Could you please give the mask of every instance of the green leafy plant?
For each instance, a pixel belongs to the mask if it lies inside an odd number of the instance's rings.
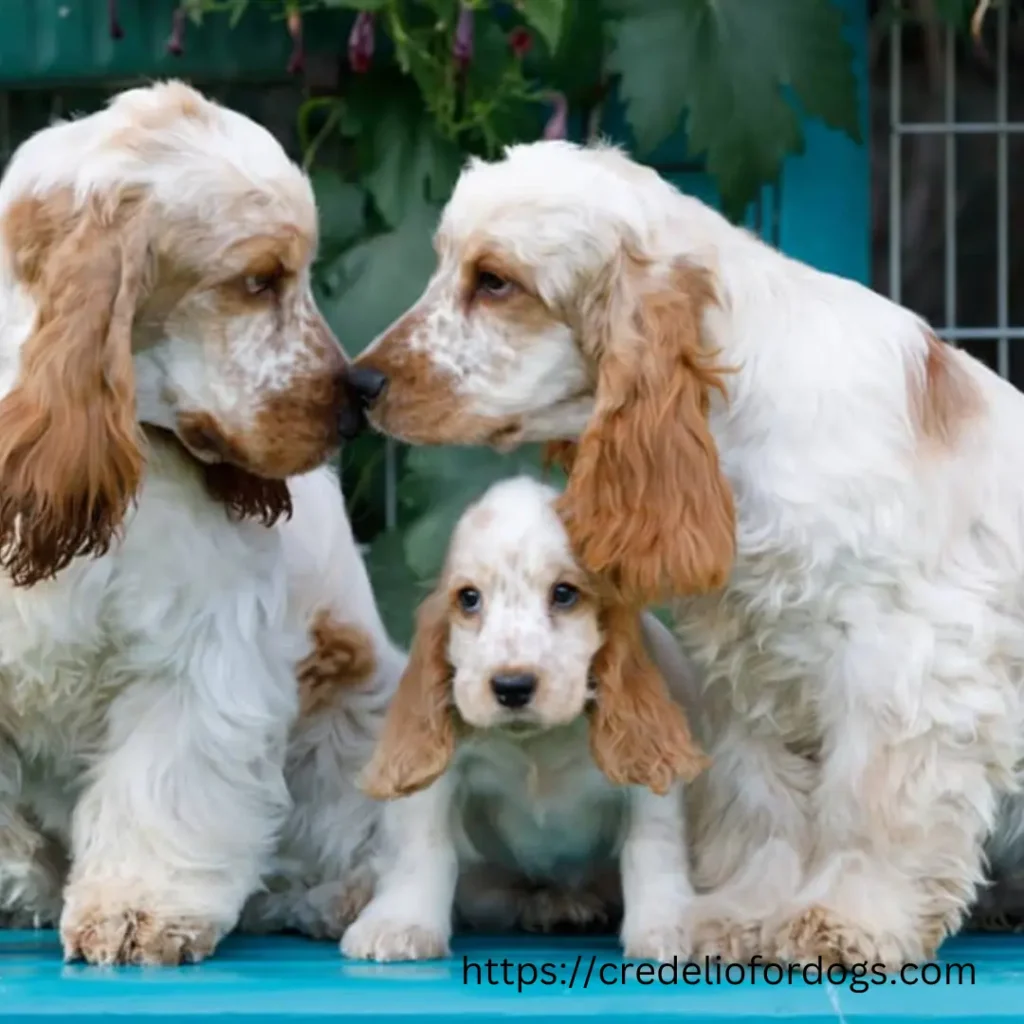
[[[176,54],[187,44],[186,21],[201,29],[207,17],[264,19],[268,31],[286,31],[292,38],[288,72],[302,77],[312,52],[333,54],[337,80],[328,89],[310,87],[298,116],[298,137],[320,206],[322,241],[314,282],[325,314],[350,354],[355,354],[417,298],[434,265],[430,234],[467,155],[495,156],[509,142],[582,133],[599,122],[603,104],[621,102],[635,152],[642,160],[683,130],[689,156],[712,177],[727,215],[739,220],[762,186],[777,179],[785,158],[802,150],[804,119],[815,118],[861,141],[857,86],[842,11],[832,0],[260,0],[183,0],[172,26],[167,49]],[[535,449],[504,457],[480,449],[397,449],[370,436],[350,447],[343,458],[346,490],[358,536],[369,543],[369,562],[383,611],[396,637],[407,641],[414,606],[438,569],[452,524],[463,507],[492,481],[515,472],[541,473]],[[971,0],[938,0],[947,20],[962,25],[970,18]],[[111,32],[117,27],[116,2],[110,1]]]

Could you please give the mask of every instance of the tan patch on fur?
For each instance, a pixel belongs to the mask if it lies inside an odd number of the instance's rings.
[[[505,434],[519,429],[515,417],[485,417],[468,411],[454,393],[445,374],[437,369],[428,352],[410,349],[409,336],[421,326],[422,315],[414,310],[402,318],[374,347],[372,351],[355,360],[353,367],[371,369],[386,374],[390,385],[369,413],[370,421],[384,432],[411,443],[472,445],[498,443]]]
[[[455,749],[455,728],[451,706],[451,671],[447,656],[448,632],[448,602],[446,593],[434,592],[422,603],[417,614],[417,627],[408,661],[389,709],[372,760],[361,780],[363,789],[373,798],[383,800],[406,796],[425,788],[445,772]]]
[[[592,671],[597,681],[597,703],[591,715],[590,744],[595,762],[609,780],[618,785],[642,785],[663,796],[676,780],[691,781],[711,763],[692,735],[685,714],[672,698],[658,669],[647,653],[637,612],[620,605],[612,605],[603,611],[604,644],[594,659]]]
[[[732,493],[720,470],[718,453],[707,422],[711,391],[724,391],[724,370],[715,366],[703,343],[701,325],[705,309],[717,300],[708,272],[686,265],[677,267],[661,285],[649,281],[649,270],[638,257],[626,255],[610,280],[604,297],[587,314],[583,336],[593,339],[598,372],[595,414],[575,449],[568,485],[558,505],[583,566],[613,582],[623,599],[640,606],[724,586],[735,556],[735,514]]]
[[[322,610],[315,617],[309,631],[312,649],[297,668],[300,703],[300,718],[311,716],[333,705],[334,699],[339,691],[365,682],[375,673],[376,659],[372,640],[365,631],[353,625],[340,622],[327,610]]]
[[[981,410],[982,400],[974,381],[956,359],[951,348],[935,336],[928,333],[923,382],[917,373],[908,374],[909,404],[918,436],[923,443],[948,448],[954,446],[965,424]]]
[[[0,401],[0,563],[16,585],[27,586],[54,575],[78,556],[104,554],[115,536],[139,486],[144,462],[141,431],[136,421],[131,322],[148,283],[148,230],[137,192],[94,200],[75,211],[69,190],[15,202],[4,216],[1,229],[17,276],[38,305],[34,330],[22,348],[19,378],[13,390]]]

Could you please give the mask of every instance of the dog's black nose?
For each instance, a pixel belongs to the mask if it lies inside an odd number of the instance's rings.
[[[517,709],[524,707],[529,703],[537,687],[537,677],[530,673],[501,673],[492,677],[491,684],[494,693],[499,704],[506,708]]]
[[[348,375],[349,385],[353,393],[364,407],[372,406],[382,395],[388,383],[388,379],[386,375],[372,368],[350,368]]]
[[[366,425],[366,417],[362,406],[357,402],[350,400],[343,405],[338,415],[337,423],[338,433],[341,438],[346,441],[352,441],[360,434]]]

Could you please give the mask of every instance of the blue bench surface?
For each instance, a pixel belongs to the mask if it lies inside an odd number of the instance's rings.
[[[237,1021],[313,1021],[335,1016],[358,1024],[420,1017],[469,1022],[530,1020],[534,1024],[590,1015],[605,1022],[678,1019],[690,1022],[763,1019],[842,1022],[868,1017],[881,1022],[942,1019],[947,1022],[1024,1019],[1024,937],[971,936],[947,942],[937,963],[924,968],[927,977],[941,976],[937,984],[910,984],[890,977],[858,993],[850,980],[769,984],[765,977],[747,971],[737,984],[707,982],[666,984],[626,967],[627,981],[622,984],[623,960],[613,939],[480,938],[457,940],[451,960],[381,965],[344,961],[333,942],[315,942],[293,937],[230,937],[206,964],[175,969],[137,968],[106,969],[63,964],[54,932],[0,932],[0,1022],[55,1020],[96,1021],[117,1017],[165,1022],[226,1015]],[[967,966],[961,983],[955,963],[973,966],[973,984]],[[488,983],[487,960],[493,963]],[[699,964],[690,973],[705,971]]]

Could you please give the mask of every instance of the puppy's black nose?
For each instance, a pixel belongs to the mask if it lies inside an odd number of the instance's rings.
[[[389,380],[386,375],[372,368],[351,368],[348,373],[349,385],[353,393],[361,404],[365,407],[370,407],[378,400],[385,390]]]
[[[492,677],[491,682],[492,689],[499,704],[506,708],[517,709],[524,707],[529,703],[537,687],[537,677],[530,673],[500,673]]]

